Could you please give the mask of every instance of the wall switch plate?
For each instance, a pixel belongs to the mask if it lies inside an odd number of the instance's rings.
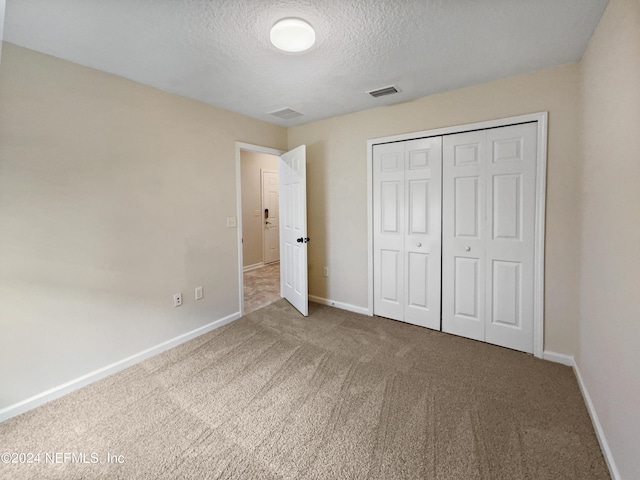
[[[202,286],[195,288],[195,299],[198,300],[202,299],[203,297],[203,288]]]
[[[256,209],[254,212],[254,216],[259,217],[261,216],[261,213],[260,209]]]
[[[174,300],[174,307],[177,307],[182,305],[182,294],[180,293],[176,294],[175,294],[173,298]]]
[[[234,228],[237,226],[236,217],[227,217],[227,228]]]
[[[329,271],[328,267],[324,267],[323,271],[323,275],[324,277],[328,277],[329,275]]]

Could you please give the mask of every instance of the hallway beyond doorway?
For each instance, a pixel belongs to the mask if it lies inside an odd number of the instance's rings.
[[[243,292],[244,298],[244,313],[245,315],[274,302],[280,299],[280,262],[275,262],[262,267],[248,271],[243,273],[244,281],[244,288]]]

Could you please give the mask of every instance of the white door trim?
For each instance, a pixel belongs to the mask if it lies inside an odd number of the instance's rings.
[[[544,334],[544,261],[546,182],[547,154],[547,133],[548,111],[529,114],[487,121],[404,134],[371,139],[367,141],[367,193],[368,237],[368,315],[373,316],[373,297],[374,293],[373,260],[373,145],[385,143],[452,134],[530,122],[537,122],[537,140],[538,144],[536,170],[535,229],[534,274],[534,355],[539,358],[543,358]]]
[[[242,226],[242,199],[241,176],[241,152],[242,150],[281,156],[285,151],[262,146],[245,143],[236,141],[235,143],[236,169],[236,203],[237,207],[236,211],[237,225],[238,262],[238,277],[239,299],[239,308],[240,316],[244,316],[243,276],[244,271],[243,264]]]

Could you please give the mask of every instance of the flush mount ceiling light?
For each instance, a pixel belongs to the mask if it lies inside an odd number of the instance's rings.
[[[285,18],[277,22],[272,28],[270,34],[270,40],[275,47],[286,52],[300,52],[309,49],[315,42],[315,32],[309,23],[303,20],[295,18]]]

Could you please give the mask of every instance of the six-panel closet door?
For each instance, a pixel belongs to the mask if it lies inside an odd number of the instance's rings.
[[[531,353],[533,352],[533,325],[535,188],[537,148],[536,141],[537,127],[535,123],[524,124],[445,136],[443,140],[442,307],[442,331]]]
[[[374,233],[374,314],[440,330],[441,274],[441,193],[442,137],[375,145],[373,149]]]

